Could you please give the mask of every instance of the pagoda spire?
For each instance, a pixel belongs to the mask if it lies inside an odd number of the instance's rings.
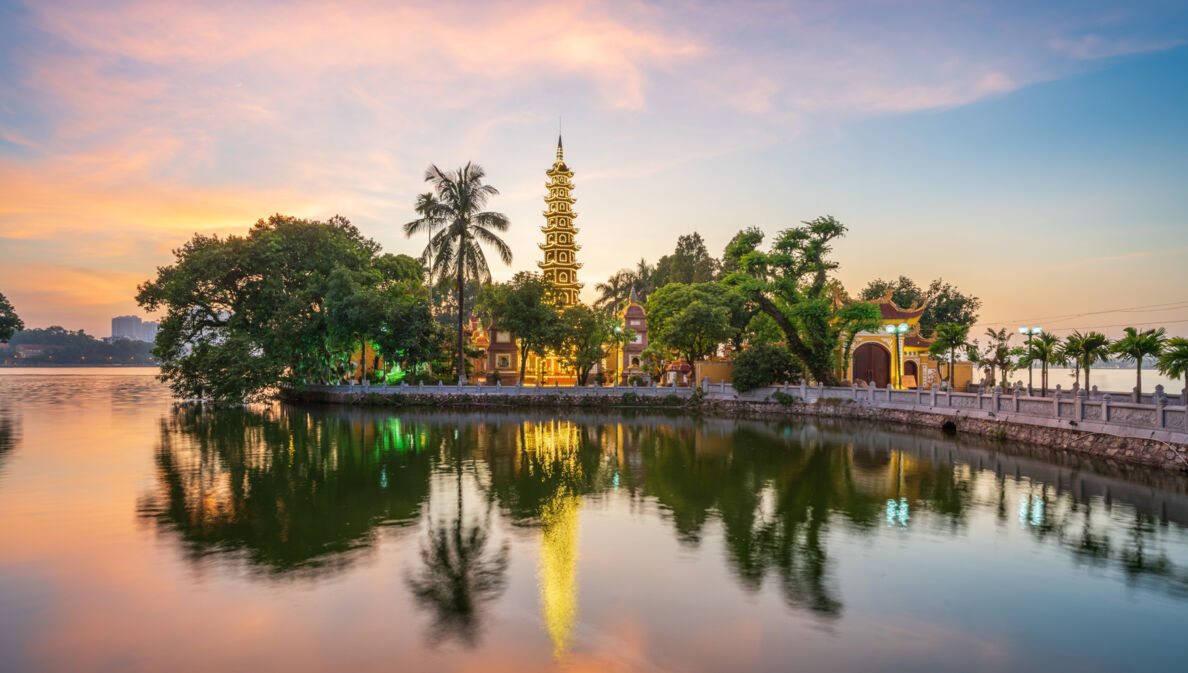
[[[541,231],[545,234],[545,242],[539,246],[543,253],[543,260],[537,264],[541,269],[543,278],[550,283],[559,291],[565,306],[575,305],[578,301],[578,296],[583,285],[578,280],[578,270],[582,265],[576,261],[579,247],[573,239],[578,230],[573,226],[573,220],[578,214],[572,209],[575,201],[571,194],[573,173],[564,161],[562,139],[559,133],[555,164],[545,172],[549,180],[546,184],[547,194],[544,199],[548,209],[543,213],[546,222]]]

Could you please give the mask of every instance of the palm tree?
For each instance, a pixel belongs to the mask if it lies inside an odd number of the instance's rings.
[[[1002,371],[1002,385],[1006,384],[1012,361],[1013,350],[1009,345],[1009,340],[1014,335],[1005,328],[997,330],[988,327],[985,333],[989,340],[987,347],[980,355],[981,361],[990,368],[990,385],[994,386],[997,382],[996,371]]]
[[[614,274],[604,283],[600,282],[595,284],[595,290],[599,293],[599,297],[594,304],[595,308],[611,312],[628,300],[634,285],[634,275],[632,271],[623,268]]]
[[[1142,391],[1141,374],[1143,359],[1148,356],[1158,356],[1161,352],[1166,339],[1166,332],[1164,328],[1152,329],[1140,331],[1133,327],[1128,327],[1124,329],[1125,336],[1114,343],[1110,351],[1118,355],[1124,360],[1136,362],[1136,399],[1141,400]]]
[[[1062,348],[1063,353],[1078,369],[1078,382],[1080,369],[1085,372],[1085,388],[1090,389],[1090,369],[1095,363],[1104,361],[1108,358],[1110,350],[1108,338],[1103,334],[1092,331],[1086,334],[1082,334],[1078,331],[1074,331],[1066,340]]]
[[[1024,355],[1024,361],[1030,364],[1036,361],[1041,361],[1041,396],[1046,396],[1048,381],[1048,368],[1050,364],[1061,364],[1066,361],[1061,346],[1061,339],[1052,333],[1042,332],[1031,340]]]
[[[490,282],[490,271],[481,244],[495,247],[505,265],[512,262],[512,252],[509,246],[493,232],[506,232],[510,224],[507,216],[501,213],[482,210],[489,198],[499,193],[496,187],[484,184],[485,170],[476,164],[468,163],[456,171],[445,172],[433,165],[426,170],[425,181],[433,184],[433,191],[418,195],[415,210],[421,217],[404,225],[405,234],[429,233],[430,239],[420,259],[428,266],[430,279],[455,278],[458,304],[457,368],[460,383],[466,381],[463,327],[465,319],[464,302],[464,289],[467,278],[481,282]]]
[[[1067,362],[1071,363],[1074,369],[1075,379],[1075,383],[1079,386],[1081,369],[1080,360],[1075,357],[1075,353],[1081,346],[1083,339],[1078,332],[1077,331],[1065,338],[1064,343],[1060,344],[1058,348],[1061,357]]]
[[[948,389],[953,390],[954,378],[955,354],[959,349],[967,348],[967,339],[969,331],[969,326],[956,323],[943,323],[936,326],[929,352],[934,355],[942,355],[948,352],[949,362],[947,376]]]
[[[1174,379],[1181,376],[1185,377],[1186,388],[1188,388],[1188,338],[1180,337],[1175,337],[1168,340],[1165,344],[1157,365],[1161,373]]]
[[[641,258],[637,264],[635,269],[631,272],[631,283],[641,301],[645,301],[654,289],[653,276],[655,272],[655,267],[647,263],[645,259]]]

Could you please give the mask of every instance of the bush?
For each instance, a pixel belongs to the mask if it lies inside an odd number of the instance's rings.
[[[796,397],[778,390],[777,390],[772,393],[771,398],[783,406],[788,406],[796,402]]]
[[[756,344],[734,356],[733,385],[738,392],[744,392],[791,379],[795,369],[795,363],[789,351],[783,346],[772,344]]]
[[[633,385],[642,386],[647,384],[645,378],[639,375],[633,375],[628,379],[628,384]]]
[[[500,384],[500,373],[497,371],[490,371],[487,377],[487,382],[491,385],[496,385]]]
[[[635,392],[629,392],[622,395],[622,401],[624,404],[633,405],[638,402],[638,398]]]

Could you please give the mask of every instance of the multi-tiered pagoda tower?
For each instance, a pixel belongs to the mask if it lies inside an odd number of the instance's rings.
[[[550,181],[546,184],[548,195],[544,198],[548,207],[544,214],[547,223],[542,229],[547,240],[540,247],[544,253],[544,260],[538,263],[544,279],[552,283],[560,292],[566,307],[577,303],[582,284],[577,282],[577,271],[581,265],[576,260],[576,254],[579,249],[574,240],[577,229],[573,227],[573,218],[577,217],[573,209],[574,199],[571,195],[573,174],[564,162],[562,142],[559,135],[555,163],[546,173]]]

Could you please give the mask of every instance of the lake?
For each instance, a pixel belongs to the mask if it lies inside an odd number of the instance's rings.
[[[768,422],[622,413],[555,412],[415,413],[273,406],[215,412],[174,405],[152,370],[0,370],[0,671],[790,671],[1184,671],[1184,624],[1188,614],[1188,481],[1183,476],[963,437],[851,423]]]

